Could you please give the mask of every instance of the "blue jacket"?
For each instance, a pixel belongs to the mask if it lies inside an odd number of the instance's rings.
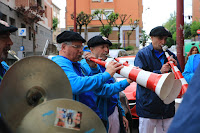
[[[163,103],[163,102],[157,95],[157,94],[150,90],[144,87],[137,84],[136,99],[136,111],[138,116],[141,117],[155,119],[164,119],[173,117],[175,112],[175,108],[174,104],[176,104],[173,102],[167,105]],[[142,69],[146,71],[148,71],[156,73],[161,74],[160,70],[162,66],[162,64],[155,54],[154,51],[152,44],[150,44],[150,45],[142,49],[137,53],[134,63],[135,66],[139,66]],[[173,55],[174,59],[178,60],[177,59],[176,56],[171,52],[168,50],[166,51],[170,54],[168,55]],[[168,62],[167,59],[165,55],[163,55],[165,59],[164,58],[164,63]],[[181,71],[179,63],[178,62],[178,67],[180,70]]]
[[[9,68],[9,67],[5,61],[2,61],[0,67],[0,84],[1,82],[1,81],[4,75]]]
[[[122,81],[114,83],[115,82],[114,78],[110,78],[103,87],[107,88],[107,91],[109,88],[113,88],[115,91],[115,93],[112,92],[114,91],[110,91],[109,95],[107,95],[107,96],[96,93],[96,101],[99,109],[102,115],[102,117],[103,119],[108,121],[108,117],[113,113],[116,106],[118,106],[120,110],[121,111],[123,116],[125,116],[125,113],[122,107],[121,108],[121,103],[119,99],[119,92],[125,89],[129,84],[126,79]],[[91,68],[88,64],[84,58],[81,62],[83,69],[84,72],[90,75],[94,75],[99,73],[103,73],[105,70],[105,68],[99,65],[98,64],[96,68]]]
[[[94,94],[94,92],[100,95],[104,95],[106,96],[110,95],[110,91],[112,90],[113,94],[115,91],[117,91],[112,88],[108,89],[104,87],[103,87],[107,80],[109,80],[111,77],[109,73],[107,72],[102,73],[92,76],[86,76],[81,69],[81,64],[76,62],[73,62],[66,58],[62,56],[56,56],[51,59],[56,63],[63,69],[67,76],[70,82],[72,90],[73,95],[73,99],[81,102],[88,106],[96,112],[100,118],[102,118],[101,114],[99,110],[96,105]]]
[[[114,111],[115,106],[118,105],[120,109],[121,110],[123,115],[125,116],[125,114],[123,108],[121,107],[121,103],[119,99],[119,92],[124,90],[129,84],[126,79],[122,81],[114,83],[115,82],[114,78],[110,78],[103,87],[105,87],[107,91],[108,90],[110,89],[111,91],[108,93],[111,95],[105,95],[99,94],[95,92],[96,95],[101,97],[96,98],[98,99],[98,106],[102,113],[105,120],[107,120],[108,116],[112,114]],[[103,73],[105,70],[105,68],[99,65],[98,64],[96,68],[90,68],[90,67],[84,58],[81,62],[83,69],[86,73],[90,75],[94,75],[99,73]],[[109,107],[111,108],[106,108]],[[111,89],[112,88],[114,89]],[[113,91],[114,90],[116,91]]]
[[[185,66],[184,72],[182,74],[186,80],[189,85],[190,81],[194,74],[195,68],[194,70],[195,65],[199,63],[199,60],[200,54],[195,54],[190,56],[189,56],[188,60]],[[194,57],[197,57],[198,60],[194,60],[197,59]]]
[[[200,66],[199,64],[192,79],[191,80],[190,84],[189,84],[187,92],[184,95],[182,103],[180,104],[175,116],[168,130],[168,133],[199,133],[200,129],[200,124],[199,120],[200,116],[199,106],[200,96],[200,87],[199,83],[200,79]]]

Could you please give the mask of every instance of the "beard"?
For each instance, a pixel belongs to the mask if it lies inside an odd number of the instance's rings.
[[[1,59],[1,61],[6,60],[8,56],[8,50],[10,50],[10,46],[6,46],[8,47],[3,48],[3,50],[0,57]]]

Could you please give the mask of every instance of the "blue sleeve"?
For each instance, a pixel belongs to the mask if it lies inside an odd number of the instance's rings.
[[[99,88],[95,90],[94,91],[95,94],[99,96],[109,97],[124,90],[129,84],[126,79],[124,80],[122,80],[122,81],[109,84],[107,83],[104,84]],[[81,61],[82,68],[85,69],[83,70],[88,72],[84,72],[92,75],[95,75],[99,73],[103,73],[102,72],[100,68],[98,64],[96,68],[93,68],[89,67],[89,66],[86,61]]]
[[[184,72],[182,74],[189,85],[189,83],[194,74],[193,71],[193,60],[192,56],[189,56],[189,58],[185,66]]]
[[[84,77],[77,75],[78,74],[74,71],[73,66],[71,63],[67,63],[62,61],[63,60],[59,60],[55,61],[64,71],[66,74],[70,82],[72,89],[72,93],[75,94],[79,94],[81,93],[95,90],[101,87],[105,82],[111,78],[110,74],[107,72],[102,73],[92,76],[86,76]]]
[[[107,83],[101,86],[103,87],[100,88],[95,90],[94,93],[99,96],[109,97],[124,90],[129,84],[126,79],[124,80],[122,80],[122,81],[109,84]]]

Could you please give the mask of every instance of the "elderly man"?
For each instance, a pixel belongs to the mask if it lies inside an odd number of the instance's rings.
[[[159,133],[166,133],[173,117],[175,113],[175,105],[174,107],[175,102],[173,102],[167,105],[163,103],[163,101],[152,91],[147,88],[143,87],[138,84],[137,86],[136,97],[136,108],[137,114],[139,117],[139,132],[142,133],[153,133],[154,131],[155,126],[156,128],[156,132]],[[163,50],[162,51],[162,46],[165,44],[168,37],[172,37],[171,33],[165,28],[163,26],[160,26],[153,28],[150,33],[151,38],[152,42],[150,45],[140,50],[137,54],[134,62],[135,66],[139,66],[141,69],[152,72],[161,74],[162,73],[166,73],[170,71],[171,69],[170,65],[167,63],[168,61]],[[171,57],[171,59],[169,59],[179,66],[177,67],[181,70],[180,66],[175,55],[171,52],[168,49],[167,51]]]
[[[81,64],[77,62],[82,59],[81,58],[83,53],[83,47],[82,43],[86,42],[85,41],[78,33],[70,31],[65,31],[60,34],[57,37],[58,46],[60,46],[59,51],[59,55],[52,58],[52,60],[58,64],[65,72],[70,82],[72,88],[73,98],[73,99],[81,102],[88,106],[96,112],[98,116],[102,119],[102,116],[95,102],[94,96],[94,92],[98,94],[99,95],[109,96],[117,93],[121,91],[127,87],[130,83],[131,81],[129,80],[125,81],[123,85],[119,86],[116,88],[112,87],[108,89],[103,85],[114,75],[116,71],[124,67],[119,64],[119,63],[114,62],[110,62],[107,67],[104,73],[102,73],[92,76],[90,76],[83,72],[81,65]]]
[[[102,96],[97,94],[97,104],[103,116],[103,119],[108,122],[107,128],[109,133],[121,133],[125,132],[124,127],[128,128],[128,122],[125,116],[125,113],[122,107],[121,108],[121,103],[119,99],[119,93],[116,94],[108,97]],[[96,58],[99,58],[105,61],[107,58],[108,53],[109,55],[109,46],[112,46],[112,43],[106,37],[100,36],[94,36],[89,40],[87,44],[91,51],[91,55],[90,53],[87,53],[85,54],[86,60],[84,58],[81,62],[81,63],[84,68],[84,72],[93,75],[100,73],[103,73],[105,70],[105,68],[100,65],[96,64],[95,63],[88,60],[90,58],[93,56]],[[112,86],[116,88],[119,86],[123,85],[123,82],[126,82],[126,79],[117,83],[116,84],[114,78],[110,78],[106,83],[105,86],[109,87]],[[124,121],[125,125],[123,127],[123,123]],[[121,122],[120,120],[121,118]],[[121,125],[121,129],[120,127]]]
[[[0,20],[0,63],[1,61],[0,70],[0,83],[1,81],[3,77],[3,76],[8,68],[9,68],[7,64],[3,61],[7,59],[8,54],[8,50],[10,50],[10,49],[13,44],[12,40],[10,38],[10,33],[15,32],[18,28],[15,27],[11,25],[8,25],[8,23],[2,20]]]
[[[18,28],[15,27],[11,25],[8,25],[8,23],[2,20],[0,20],[0,63],[1,61],[0,68],[0,84],[1,82],[1,81],[5,73],[9,67],[8,66],[4,60],[6,60],[6,59],[8,55],[8,50],[10,50],[10,49],[13,44],[12,40],[10,38],[10,33],[17,31]],[[0,116],[0,132],[9,133],[11,133],[10,129],[7,127],[6,122],[5,124],[3,120]]]

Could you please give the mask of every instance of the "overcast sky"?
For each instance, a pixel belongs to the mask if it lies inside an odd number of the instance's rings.
[[[176,12],[176,1],[178,0],[143,0],[143,30],[145,30],[148,35],[150,31],[150,30],[155,27],[164,24],[170,18],[170,14],[174,14],[172,13]],[[60,27],[63,28],[65,28],[65,14],[66,0],[53,0],[51,1],[61,9],[60,14],[61,14],[60,19],[61,19],[61,23]],[[184,0],[184,16],[192,15],[192,0]],[[192,21],[187,18],[184,18],[186,22],[190,22]]]

